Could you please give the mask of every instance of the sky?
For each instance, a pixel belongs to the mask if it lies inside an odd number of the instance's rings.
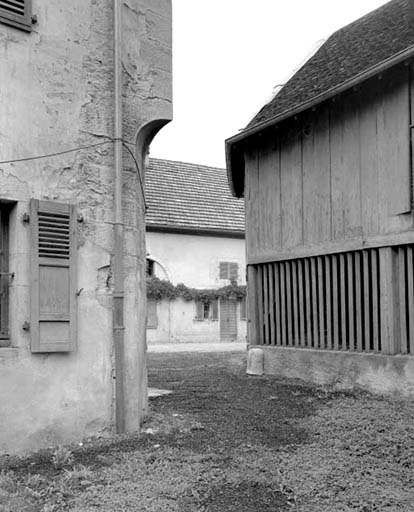
[[[320,42],[336,30],[384,4],[385,0],[173,0],[173,98],[174,120],[160,131],[151,145],[149,156],[217,167],[225,167],[224,139],[237,134],[271,97],[274,87],[285,82],[291,73],[310,56]]]

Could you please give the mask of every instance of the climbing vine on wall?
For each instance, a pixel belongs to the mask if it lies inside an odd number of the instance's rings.
[[[175,286],[169,281],[160,279],[154,276],[147,276],[147,298],[155,300],[160,300],[164,299],[173,300],[180,297],[187,301],[193,301],[210,302],[213,300],[220,298],[239,300],[246,296],[246,286],[232,284],[216,289],[200,289],[190,288],[181,283]]]

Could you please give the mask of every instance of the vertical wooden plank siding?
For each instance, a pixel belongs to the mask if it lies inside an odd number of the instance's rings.
[[[326,255],[325,260],[325,286],[326,308],[326,348],[330,350],[332,347],[332,311],[333,307],[336,307],[332,304],[331,283],[331,257]]]
[[[263,140],[260,147],[258,160],[259,176],[259,188],[257,197],[259,212],[259,223],[257,226],[259,239],[256,248],[257,256],[265,257],[270,251],[280,249],[282,240],[281,223],[281,192],[280,161],[279,144],[276,138],[273,136]]]
[[[398,305],[399,307],[400,333],[401,337],[400,344],[402,354],[407,354],[407,318],[406,313],[407,309],[406,296],[406,287],[408,283],[408,276],[406,271],[410,269],[406,269],[405,260],[405,256],[406,248],[400,247],[398,250],[398,277],[399,299]]]
[[[309,259],[305,259],[304,262],[305,291],[305,297],[306,319],[306,346],[311,347],[312,345],[312,341],[311,318],[311,302],[310,279],[310,266]]]
[[[300,346],[303,347],[306,345],[305,319],[305,311],[304,288],[304,260],[300,260],[297,262],[298,268],[298,295],[299,305],[300,327]]]
[[[411,208],[414,209],[414,64],[412,61],[409,67],[408,79],[409,83],[409,97],[410,115],[409,119],[410,129],[409,133],[410,153],[410,176],[411,184],[410,188],[411,202]]]
[[[341,318],[340,341],[340,345],[342,350],[347,350],[347,329],[346,304],[346,300],[345,267],[346,263],[345,254],[339,254],[339,269],[340,277],[339,284],[340,282],[339,288],[340,294],[339,292],[341,307]]]
[[[258,304],[258,324],[259,344],[262,345],[264,344],[264,319],[263,296],[263,270],[260,264],[257,269],[257,282]]]
[[[378,253],[376,249],[371,252],[371,266],[372,304],[373,330],[372,328],[373,346],[374,352],[379,352],[381,348],[380,339],[381,333],[379,328],[380,320],[379,290],[379,270]]]
[[[293,343],[293,339],[292,328],[293,324],[292,313],[293,313],[292,308],[292,298],[291,275],[291,262],[285,262],[286,288],[286,301],[287,323],[287,344],[292,347]]]
[[[310,262],[311,287],[311,298],[312,320],[312,348],[318,348],[318,342],[319,338],[318,333],[318,290],[316,278],[316,269],[315,258],[309,258]]]
[[[354,256],[355,274],[355,303],[356,325],[356,347],[357,351],[362,352],[363,348],[362,337],[362,296],[361,263],[361,254],[357,251]]]
[[[294,333],[293,346],[300,346],[299,322],[298,296],[298,262],[293,260],[292,265],[292,282],[293,304],[293,319],[294,323],[293,330],[294,328]]]
[[[363,234],[372,235],[379,233],[379,189],[377,135],[377,110],[379,98],[378,88],[381,83],[376,79],[369,82],[366,87],[360,89],[360,95],[361,93],[359,117],[360,131],[361,178],[361,194],[362,222]]]
[[[268,266],[266,263],[263,267],[263,292],[264,302],[263,306],[264,324],[264,344],[269,344],[270,337],[269,326],[269,293]]]
[[[352,352],[355,348],[355,335],[354,326],[355,318],[354,295],[354,291],[355,279],[353,265],[353,254],[348,252],[346,256],[347,262],[347,267],[348,289],[348,347]]]
[[[334,239],[351,238],[362,234],[361,225],[361,215],[360,178],[361,174],[360,147],[359,107],[358,103],[359,91],[346,95],[331,105],[330,140],[331,166],[332,208],[332,233]]]
[[[260,220],[258,209],[258,189],[259,185],[258,176],[258,163],[257,150],[250,149],[245,152],[245,209],[246,231],[246,246],[247,262],[257,256],[258,240],[258,228]]]
[[[325,349],[325,323],[324,319],[325,311],[324,288],[324,282],[323,275],[324,277],[323,261],[322,257],[317,257],[317,269],[318,291],[318,296],[319,318],[319,345],[321,349]]]
[[[322,106],[309,117],[309,124],[304,121],[303,146],[303,206],[304,240],[305,245],[310,245],[329,240],[331,236],[331,203],[330,180],[330,158],[329,135],[329,112],[327,106]]]
[[[396,314],[396,302],[395,291],[396,287],[394,282],[393,259],[392,249],[389,247],[379,248],[380,283],[380,300],[381,326],[381,353],[388,355],[396,353],[397,337],[396,325],[397,321]]]
[[[282,240],[281,249],[286,249],[295,247],[302,243],[302,224],[303,220],[302,203],[302,154],[300,130],[296,122],[287,132],[281,140],[280,156],[281,160],[281,184],[282,206]]]
[[[312,346],[317,349],[319,345],[318,324],[318,300],[317,291],[318,289],[317,284],[316,267],[316,263],[315,258],[310,258],[311,266],[311,285],[312,307]]]
[[[384,232],[395,226],[399,229],[404,217],[394,219],[390,217],[411,212],[411,203],[409,161],[409,127],[410,121],[408,76],[409,70],[407,66],[393,69],[393,73],[387,74],[382,81],[382,103],[379,108],[377,129],[378,137],[378,147],[380,179],[380,207],[382,211],[382,220],[384,224]],[[411,220],[407,219],[409,225]]]
[[[247,283],[248,305],[248,339],[250,345],[254,345],[259,344],[260,340],[259,327],[259,310],[258,305],[259,301],[258,294],[258,287],[257,283],[258,279],[258,273],[256,267],[252,265],[247,265]]]
[[[274,280],[274,268],[273,264],[268,264],[269,280],[269,297],[270,319],[270,344],[275,346],[275,339],[276,341],[275,332],[276,327],[275,322],[275,309]]]
[[[280,268],[278,263],[275,263],[274,266],[275,290],[275,302],[276,324],[276,345],[282,345],[281,330],[281,315],[280,292]]]
[[[371,340],[371,336],[370,319],[372,316],[372,312],[370,308],[370,297],[372,294],[372,289],[370,285],[370,281],[371,271],[369,263],[369,255],[368,251],[362,251],[363,267],[363,298],[364,320],[364,336],[363,334],[364,342],[364,347],[365,351],[369,351],[372,346]],[[373,317],[373,323],[375,320]]]
[[[408,246],[407,249],[407,283],[408,291],[407,289],[408,305],[408,319],[409,317],[408,333],[409,349],[410,353],[413,353],[414,339],[414,292],[413,269],[413,251],[412,247]]]
[[[280,268],[280,281],[281,303],[281,341],[283,346],[287,345],[286,332],[286,293],[285,270],[284,263],[280,263],[279,270]]]
[[[340,302],[338,290],[338,255],[334,254],[332,257],[332,290],[333,326],[333,346],[334,350],[339,350],[339,340],[340,324],[339,320]]]

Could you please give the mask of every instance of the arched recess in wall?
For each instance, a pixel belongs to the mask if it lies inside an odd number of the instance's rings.
[[[151,254],[147,253],[147,275],[152,275],[164,280],[170,280],[170,274],[166,266],[157,259],[151,256]]]
[[[137,131],[135,140],[136,146],[136,154],[141,174],[141,176],[145,176],[145,169],[146,159],[149,149],[149,147],[152,141],[161,128],[171,121],[171,119],[158,119],[147,122],[140,126]]]

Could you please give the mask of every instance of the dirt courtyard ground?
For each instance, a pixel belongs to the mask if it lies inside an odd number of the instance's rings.
[[[112,436],[85,440],[83,444],[57,450],[46,450],[28,458],[0,457],[0,512],[106,511],[179,512],[273,512],[290,510],[303,512],[382,511],[414,511],[414,405],[412,401],[375,397],[362,392],[338,393],[294,381],[281,380],[273,377],[252,377],[245,374],[245,353],[240,352],[150,353],[148,361],[150,387],[172,391],[150,400],[150,414],[140,434],[131,434],[116,438]]]

